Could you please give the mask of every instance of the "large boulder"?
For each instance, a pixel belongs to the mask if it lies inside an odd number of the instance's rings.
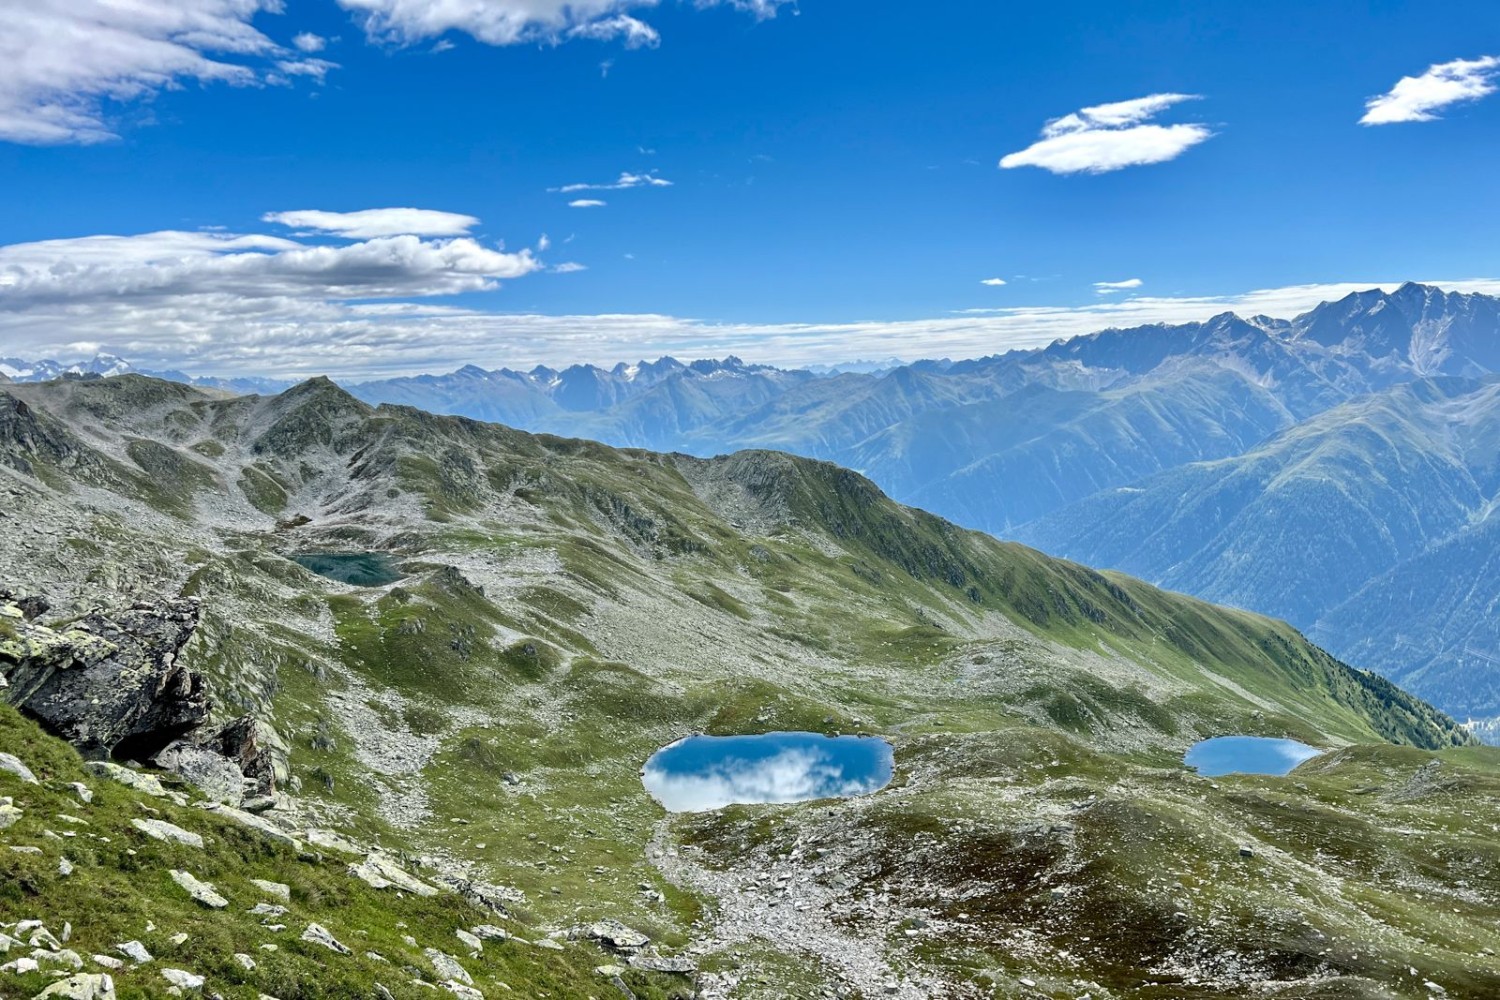
[[[91,612],[64,629],[50,629],[28,619],[14,598],[0,599],[0,672],[9,682],[0,695],[95,760],[112,756],[146,760],[202,724],[211,710],[202,677],[183,666],[178,655],[199,624],[199,604],[194,598],[141,603],[118,613]]]
[[[230,722],[206,743],[206,747],[234,763],[245,778],[253,779],[255,796],[273,796],[289,782],[290,774],[288,761],[289,749],[286,743],[269,723],[250,715],[246,715]]]

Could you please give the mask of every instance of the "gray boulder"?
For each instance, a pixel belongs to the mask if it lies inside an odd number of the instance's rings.
[[[190,598],[139,604],[118,613],[91,612],[62,632],[44,627],[19,615],[6,614],[7,634],[0,641],[0,670],[10,683],[2,692],[6,700],[73,744],[86,756],[100,760],[112,755],[145,759],[205,722],[211,709],[202,678],[179,663],[179,652],[193,634],[199,622],[199,601]],[[0,606],[19,613],[13,600]]]
[[[170,744],[153,758],[152,763],[163,770],[177,775],[196,787],[207,799],[231,806],[239,806],[244,798],[244,777],[237,763],[210,749],[180,740]]]

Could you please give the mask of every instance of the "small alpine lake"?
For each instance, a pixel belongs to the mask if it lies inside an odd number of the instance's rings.
[[[1292,739],[1240,736],[1224,736],[1204,740],[1191,747],[1184,756],[1184,763],[1202,775],[1211,777],[1237,773],[1281,776],[1286,774],[1305,761],[1322,754],[1321,750]]]
[[[724,737],[694,736],[674,742],[651,755],[641,773],[646,790],[670,812],[710,811],[732,804],[781,803],[872,794],[890,782],[894,770],[893,749],[886,740],[876,737],[854,736],[831,737],[807,732],[773,732],[768,734]]]
[[[396,582],[404,577],[388,554],[377,552],[306,552],[290,555],[292,560],[315,574],[357,587],[377,587]]]

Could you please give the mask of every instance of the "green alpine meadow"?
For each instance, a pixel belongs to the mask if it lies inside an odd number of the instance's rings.
[[[893,503],[864,477],[823,462],[756,450],[710,459],[611,448],[392,405],[368,406],[322,378],[272,396],[241,396],[129,375],[6,386],[0,401],[1,564],[0,653],[9,705],[0,716],[0,927],[6,996],[418,997],[435,989],[488,997],[1356,997],[1487,996],[1500,989],[1494,922],[1500,913],[1500,751],[1479,746],[1453,720],[1377,676],[1333,659],[1288,625],[1049,557]],[[875,793],[668,813],[641,784],[647,758],[680,738],[778,732],[878,735],[893,747],[893,779]],[[1181,757],[1198,740],[1226,734],[1295,739],[1320,752],[1287,775],[1199,775]]]

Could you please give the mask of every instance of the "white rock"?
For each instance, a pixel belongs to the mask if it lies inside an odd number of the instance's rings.
[[[349,865],[348,872],[377,889],[393,888],[421,896],[436,896],[439,890],[407,873],[394,858],[377,853],[370,853],[362,863]]]
[[[272,881],[257,879],[250,879],[251,883],[268,895],[286,902],[290,901],[291,890],[288,885]]]
[[[165,821],[154,819],[133,818],[130,822],[133,827],[150,837],[165,842],[174,842],[201,849],[205,846],[201,836]]]
[[[14,806],[12,797],[0,797],[0,830],[6,829],[20,820],[24,814],[20,808]]]
[[[102,761],[92,761],[85,764],[87,770],[96,775],[110,779],[133,789],[154,797],[167,797],[167,792],[154,775],[139,773],[112,762]]]
[[[203,977],[187,971],[173,968],[162,968],[161,975],[171,984],[185,991],[200,991],[205,981]]]
[[[256,969],[257,964],[253,957],[245,953],[235,953],[233,957],[246,971],[252,971]]]
[[[456,937],[468,947],[473,952],[477,953],[483,951],[483,942],[479,937],[472,933],[463,929],[459,929],[455,931]]]
[[[301,940],[318,944],[340,954],[348,955],[352,953],[350,949],[335,939],[327,929],[316,923],[310,923],[301,936]]]
[[[173,881],[188,892],[194,900],[207,907],[214,909],[221,909],[228,906],[228,900],[220,894],[212,884],[200,881],[186,871],[180,870],[172,870],[170,874]]]
[[[92,802],[93,798],[93,792],[86,785],[81,782],[72,782],[67,786],[72,789],[81,802],[88,804]]]
[[[443,989],[467,1000],[484,1000],[484,995],[478,990],[469,985],[450,980],[441,984]]]
[[[116,970],[124,967],[124,962],[121,960],[112,956],[99,954],[91,955],[91,960],[96,964],[108,969]]]
[[[30,784],[40,784],[35,776],[27,766],[17,757],[9,753],[0,752],[0,772],[6,772],[14,775],[24,782]]]
[[[116,993],[112,977],[107,974],[80,974],[52,984],[35,996],[34,1000],[115,1000]]]
[[[38,971],[39,966],[35,959],[28,957],[22,957],[0,966],[0,972],[6,972],[18,975]]]
[[[431,964],[437,976],[443,980],[457,981],[467,985],[472,985],[472,978],[454,957],[434,948],[425,948],[423,953]]]
[[[153,961],[153,957],[143,944],[137,940],[132,940],[115,946],[115,950],[123,954],[139,965]]]

